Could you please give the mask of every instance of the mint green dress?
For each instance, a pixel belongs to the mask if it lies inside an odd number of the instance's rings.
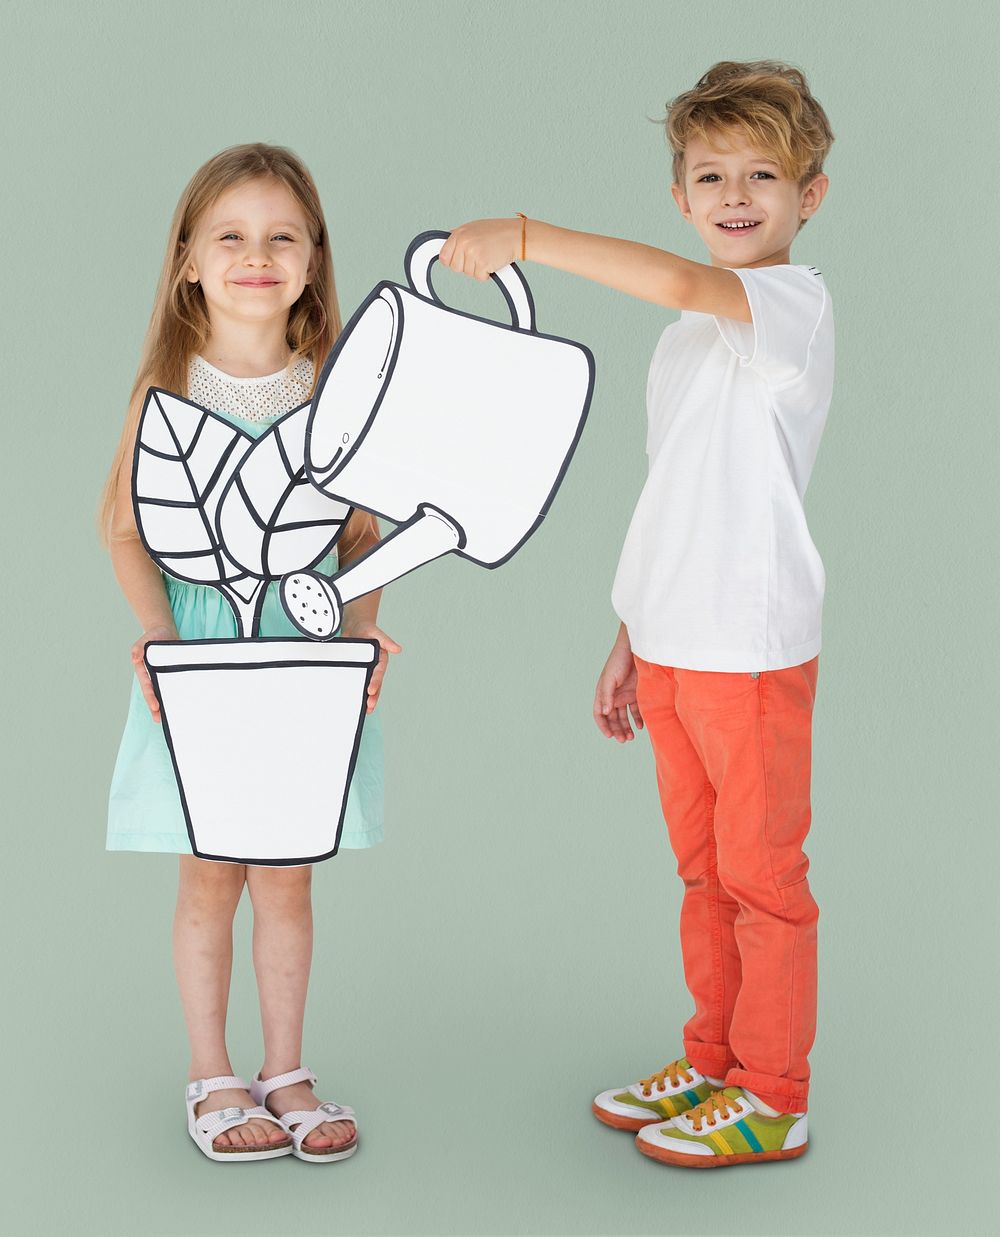
[[[192,854],[173,768],[161,725],[153,720],[134,674],[128,711],[110,787],[106,849]],[[189,381],[189,398],[226,418],[256,438],[281,415],[304,402],[311,388],[311,364],[305,360],[290,372],[240,380],[217,370],[199,357],[192,362]],[[348,796],[339,848],[354,849],[372,846],[383,839],[383,745],[378,708],[365,719],[358,756]],[[232,638],[236,635],[236,620],[226,598],[214,587],[183,582],[164,574],[163,578],[180,639]],[[278,582],[271,583],[265,596],[260,623],[260,636],[300,636],[281,608]],[[248,758],[267,751],[267,733],[262,733],[248,740]],[[320,562],[317,568],[328,575],[336,570],[336,552]]]

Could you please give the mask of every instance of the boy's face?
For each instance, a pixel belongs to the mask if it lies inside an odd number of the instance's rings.
[[[672,185],[672,193],[684,218],[693,223],[708,248],[713,267],[748,267],[790,263],[790,248],[802,220],[816,212],[830,182],[824,174],[817,175],[804,189],[784,175],[772,157],[749,146],[741,133],[733,132],[717,139],[718,145],[699,138],[692,139],[686,148],[684,162],[684,186]],[[748,227],[726,227],[724,224],[751,223]]]
[[[318,255],[311,241],[305,212],[283,183],[259,178],[225,191],[205,212],[191,238],[187,280],[201,283],[210,318],[260,322],[275,318],[287,319],[288,312],[313,276]]]

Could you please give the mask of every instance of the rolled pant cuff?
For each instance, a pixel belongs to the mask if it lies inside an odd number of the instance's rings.
[[[719,1045],[684,1039],[683,1044],[687,1059],[696,1070],[703,1075],[707,1074],[717,1078],[725,1078],[728,1071],[735,1067],[737,1061],[728,1045]]]
[[[797,1083],[781,1077],[761,1074],[738,1068],[729,1068],[725,1078],[726,1086],[738,1086],[747,1089],[766,1104],[780,1112],[806,1112],[808,1104],[808,1084]]]

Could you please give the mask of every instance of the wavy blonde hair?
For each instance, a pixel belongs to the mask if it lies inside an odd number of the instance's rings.
[[[774,158],[785,176],[796,181],[801,189],[823,169],[824,161],[835,138],[823,108],[810,91],[805,75],[798,67],[779,61],[764,60],[745,62],[721,61],[712,66],[692,88],[666,103],[667,115],[661,119],[673,157],[673,182],[683,189],[685,152],[690,140],[697,137],[715,144],[734,131],[745,137],[750,145]]]
[[[291,350],[288,369],[305,356],[313,362],[313,386],[302,398],[310,398],[322,364],[342,328],[326,225],[316,186],[304,163],[289,148],[261,143],[250,143],[226,148],[201,166],[184,189],[174,213],[151,316],[118,447],[100,501],[98,520],[100,541],[108,547],[118,493],[118,480],[126,457],[130,457],[147,388],[153,385],[187,397],[188,362],[204,349],[210,335],[210,321],[202,287],[187,280],[188,247],[204,215],[223,193],[237,186],[261,179],[280,182],[289,190],[306,215],[311,240],[318,257],[315,274],[289,312],[285,339]],[[354,543],[369,527],[378,534],[378,524],[366,513],[355,510],[348,522]]]

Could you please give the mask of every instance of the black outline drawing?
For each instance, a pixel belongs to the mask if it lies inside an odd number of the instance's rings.
[[[267,586],[283,574],[321,562],[336,543],[351,512],[346,504],[317,490],[306,476],[304,458],[308,402],[284,414],[256,439],[221,416],[173,393],[150,387],[142,409],[132,466],[132,498],[137,528],[146,552],[166,573],[188,582],[215,587],[225,596],[235,615],[238,633],[235,639],[149,642],[143,655],[157,699],[193,853],[202,859],[266,866],[304,865],[332,857],[338,848],[367,705],[367,687],[380,653],[377,641],[337,640],[320,659],[308,639],[257,636]],[[226,712],[224,686],[212,717],[185,715],[172,684],[178,676],[212,671],[232,675],[280,668],[295,673],[309,666],[311,679],[350,667],[359,711],[346,719],[329,714],[331,750],[350,751],[340,803],[327,785],[316,810],[332,813],[319,828],[332,845],[319,854],[288,854],[288,840],[305,837],[286,813],[273,821],[275,844],[267,856],[227,855],[198,843],[198,835],[217,838],[215,819],[194,820],[190,790],[221,773],[210,763],[219,725],[240,724]],[[249,829],[261,825],[253,815],[270,788],[301,784],[306,771],[279,770],[248,755],[246,775],[232,791]],[[276,705],[267,718],[280,728],[296,725],[294,709],[283,717]],[[179,759],[175,731],[180,724],[185,758]],[[226,646],[239,646],[241,656],[225,661]],[[199,659],[205,647],[219,654],[210,664]],[[311,687],[328,700],[327,683]],[[364,667],[363,686],[356,672]]]
[[[508,561],[540,526],[567,471],[585,424],[593,394],[595,367],[591,351],[577,341],[538,332],[530,287],[515,263],[490,276],[501,290],[512,318],[509,324],[456,310],[443,303],[434,290],[430,274],[448,232],[430,231],[418,235],[409,245],[404,262],[408,288],[385,280],[377,285],[347,323],[327,359],[316,384],[306,435],[305,465],[308,476],[319,489],[398,525],[394,532],[348,568],[330,577],[314,571],[299,571],[282,579],[281,603],[293,624],[311,639],[330,640],[339,627],[344,604],[378,588],[449,552],[492,570]],[[491,515],[477,520],[478,511],[444,510],[432,492],[415,502],[403,498],[388,511],[385,497],[380,503],[343,475],[376,422],[400,355],[408,301],[434,306],[448,314],[498,330],[576,350],[586,368],[586,386],[570,436],[559,440],[560,462],[553,468],[554,480],[526,527],[524,514],[493,500],[487,505]],[[353,365],[368,340],[358,335],[363,348],[344,355],[355,331],[366,332],[377,355],[383,338],[386,342],[381,364],[364,370],[355,389],[365,392],[331,415],[321,396],[342,355]],[[311,600],[304,594],[316,591],[332,614],[314,618]],[[474,393],[470,398],[469,423],[474,429],[476,412]],[[493,518],[491,549],[482,528]],[[412,409],[415,421],[427,411],[419,406]],[[476,478],[488,492],[492,478]],[[433,454],[429,464],[449,467]],[[427,458],[413,464],[426,472]],[[524,453],[531,452],[532,442],[523,442]]]
[[[161,710],[161,720],[177,783],[192,851],[198,858],[259,866],[300,866],[326,860],[337,853],[366,714],[367,689],[379,655],[379,644],[372,640],[337,640],[330,646],[329,657],[322,660],[305,656],[305,650],[316,649],[312,641],[277,637],[259,637],[251,641],[238,638],[213,640],[149,642],[144,657]],[[350,754],[343,782],[343,791],[331,847],[321,853],[288,856],[250,857],[214,853],[199,846],[189,800],[196,780],[189,769],[187,783],[182,775],[169,715],[178,713],[176,700],[167,708],[168,684],[174,676],[215,672],[228,675],[272,670],[306,669],[322,672],[347,668],[354,672],[364,668],[363,690],[359,692],[359,708],[356,719],[340,718],[346,733],[331,738],[328,751],[344,750],[350,742]],[[329,770],[316,769],[300,770],[298,778],[285,773],[276,784],[286,787],[289,795],[301,791],[311,810],[321,812],[338,802],[329,785]],[[274,780],[275,770],[266,763],[241,783],[241,797],[256,807],[263,785]],[[253,652],[260,660],[233,662],[224,660],[227,645]],[[211,747],[211,726],[223,720],[233,723],[220,708],[220,718],[206,719],[205,749]],[[208,662],[190,660],[195,649],[218,651],[218,658]],[[211,839],[215,820],[199,826],[206,839]],[[326,702],[330,699],[320,680],[310,684],[310,691],[323,691]],[[366,659],[346,657],[351,649],[368,651]],[[226,772],[210,765],[208,777],[224,777]],[[160,664],[160,658],[183,659],[184,665]],[[275,725],[294,725],[294,719],[275,717]],[[291,802],[278,825],[293,817]],[[322,830],[329,838],[331,821],[327,817]],[[241,823],[245,823],[246,805],[242,805]],[[225,701],[225,692],[220,692],[219,701]],[[287,827],[281,834],[287,838]]]
[[[216,587],[228,599],[236,618],[238,636],[255,638],[267,585],[291,571],[315,565],[333,549],[351,510],[338,499],[316,491],[306,476],[304,460],[305,430],[311,405],[308,401],[283,415],[256,439],[227,420],[193,402],[158,388],[148,389],[137,432],[132,471],[132,499],[137,528],[146,552],[167,573],[184,581]],[[313,527],[332,531],[299,559],[299,568],[280,560],[289,534]],[[190,521],[167,519],[169,512],[197,512],[199,544],[191,545]],[[305,505],[307,518],[282,522],[282,514],[294,504]],[[249,519],[258,531],[248,538],[240,527],[241,516]],[[272,454],[271,468],[260,468],[265,454]],[[214,454],[208,441],[213,435],[219,441]],[[174,536],[179,544],[161,541],[161,536]],[[170,467],[157,469],[153,460],[162,461]],[[208,479],[199,483],[196,470]],[[190,570],[198,563],[204,570]]]

